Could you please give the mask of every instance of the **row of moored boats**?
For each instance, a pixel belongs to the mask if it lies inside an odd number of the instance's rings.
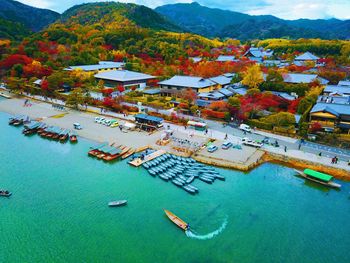
[[[110,145],[106,142],[90,148],[90,150],[88,153],[89,156],[104,160],[105,161],[113,161],[119,159],[117,158],[125,159],[135,153],[135,151],[133,148],[122,145],[118,145],[117,143],[113,143]]]
[[[193,182],[198,179],[206,183],[211,184],[217,179],[221,180],[225,180],[225,177],[221,176],[214,168],[201,164],[197,162],[191,158],[187,158],[169,154],[164,154],[154,159],[141,164],[148,171],[150,175],[158,177],[165,181],[171,181],[175,185],[182,188],[186,191],[192,194],[195,194],[199,192],[198,188],[192,185]]]
[[[22,131],[23,135],[28,135],[37,134],[44,138],[47,138],[63,142],[69,141],[73,143],[78,141],[78,137],[76,132],[68,129],[64,129],[54,126],[50,126],[42,122],[31,120],[28,116],[24,115],[18,115],[20,116],[11,117],[9,120],[9,125],[18,126],[23,125],[24,127]]]

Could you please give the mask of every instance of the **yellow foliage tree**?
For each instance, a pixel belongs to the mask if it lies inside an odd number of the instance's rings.
[[[242,84],[249,87],[249,88],[253,88],[257,89],[262,82],[264,81],[263,78],[263,74],[258,64],[255,64],[248,68],[247,68],[246,72],[245,72],[242,80]]]

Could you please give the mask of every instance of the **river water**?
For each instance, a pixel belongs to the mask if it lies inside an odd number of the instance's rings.
[[[150,176],[144,169],[131,167],[125,161],[109,164],[87,157],[87,150],[95,143],[81,139],[77,145],[63,144],[43,139],[37,136],[26,137],[21,134],[21,128],[7,126],[8,115],[0,112],[0,188],[10,189],[14,195],[10,198],[0,198],[0,262],[185,262],[294,263],[306,262],[319,263],[349,263],[350,233],[350,184],[342,182],[342,191],[330,190],[295,177],[292,169],[273,164],[265,164],[248,173],[219,169],[220,173],[226,177],[226,181],[216,181],[212,186],[199,181],[193,184],[201,190],[198,195],[193,196],[171,184]],[[165,217],[163,209],[168,209],[190,224],[193,231],[186,234]],[[128,206],[110,209],[106,203],[117,199],[128,199]]]

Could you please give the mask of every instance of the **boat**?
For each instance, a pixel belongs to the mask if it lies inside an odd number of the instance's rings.
[[[135,153],[135,149],[131,149],[128,151],[123,155],[122,156],[121,158],[124,159],[128,158],[130,156]]]
[[[127,204],[127,200],[120,200],[116,201],[112,201],[108,203],[108,206],[111,207],[123,206]]]
[[[91,149],[88,153],[89,156],[96,156],[100,153],[100,149],[101,149],[109,144],[106,142],[103,143],[94,147],[91,147]]]
[[[0,190],[0,196],[5,197],[9,197],[13,194],[7,190]]]
[[[171,212],[167,210],[164,210],[165,213],[168,218],[176,225],[180,228],[186,231],[187,229],[188,231],[190,227],[188,223],[185,222],[181,219],[175,215]]]
[[[172,182],[174,184],[177,186],[181,187],[182,185],[183,187],[183,183],[177,180],[178,179],[173,179]]]
[[[334,188],[341,188],[341,185],[331,181],[333,178],[333,176],[320,172],[310,169],[306,169],[303,171],[297,170],[295,169],[296,172],[302,177],[306,179],[320,184]]]
[[[187,187],[189,187],[193,189],[194,191],[198,193],[199,191],[200,190],[196,187],[190,184],[188,184]]]
[[[199,179],[204,182],[211,184],[214,182],[210,179],[206,177],[200,176],[199,175]]]
[[[69,130],[64,130],[64,131],[60,133],[59,140],[62,142],[64,142],[68,139],[69,135]]]
[[[194,194],[197,192],[195,190],[191,188],[186,185],[185,186],[184,184],[183,189],[189,193]]]
[[[190,177],[186,180],[186,184],[188,184],[192,183],[195,178],[196,177],[192,176]]]
[[[220,180],[225,181],[225,177],[221,175],[217,174],[215,174],[215,178],[219,179]]]
[[[77,137],[77,133],[74,131],[69,131],[69,139],[71,143],[76,143],[78,141]]]
[[[166,175],[162,174],[158,174],[159,177],[165,181],[168,181],[169,179]]]
[[[42,125],[40,124],[42,123],[36,122],[35,121],[25,125],[23,131],[21,132],[25,135],[27,135],[34,134],[36,131],[37,133],[38,128]]]

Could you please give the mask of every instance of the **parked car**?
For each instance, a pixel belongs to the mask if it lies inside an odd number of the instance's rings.
[[[113,120],[107,119],[106,119],[101,123],[106,126],[110,126],[112,121]]]
[[[95,117],[95,122],[100,124],[106,119],[104,117]]]
[[[240,130],[251,133],[252,131],[251,127],[250,126],[245,124],[241,124],[239,127]]]
[[[255,141],[252,140],[246,137],[242,139],[242,143],[245,145],[254,147],[259,148],[263,146],[263,143]]]
[[[119,125],[118,121],[114,120],[116,121],[112,122],[113,123],[109,126],[112,128],[118,127]]]
[[[80,123],[73,123],[73,125],[74,129],[81,130],[82,128],[82,127]]]
[[[228,149],[232,147],[234,145],[230,142],[224,142],[221,147],[223,149]]]
[[[210,145],[207,149],[208,152],[212,153],[216,151],[217,149],[218,151],[218,147],[214,145]]]

